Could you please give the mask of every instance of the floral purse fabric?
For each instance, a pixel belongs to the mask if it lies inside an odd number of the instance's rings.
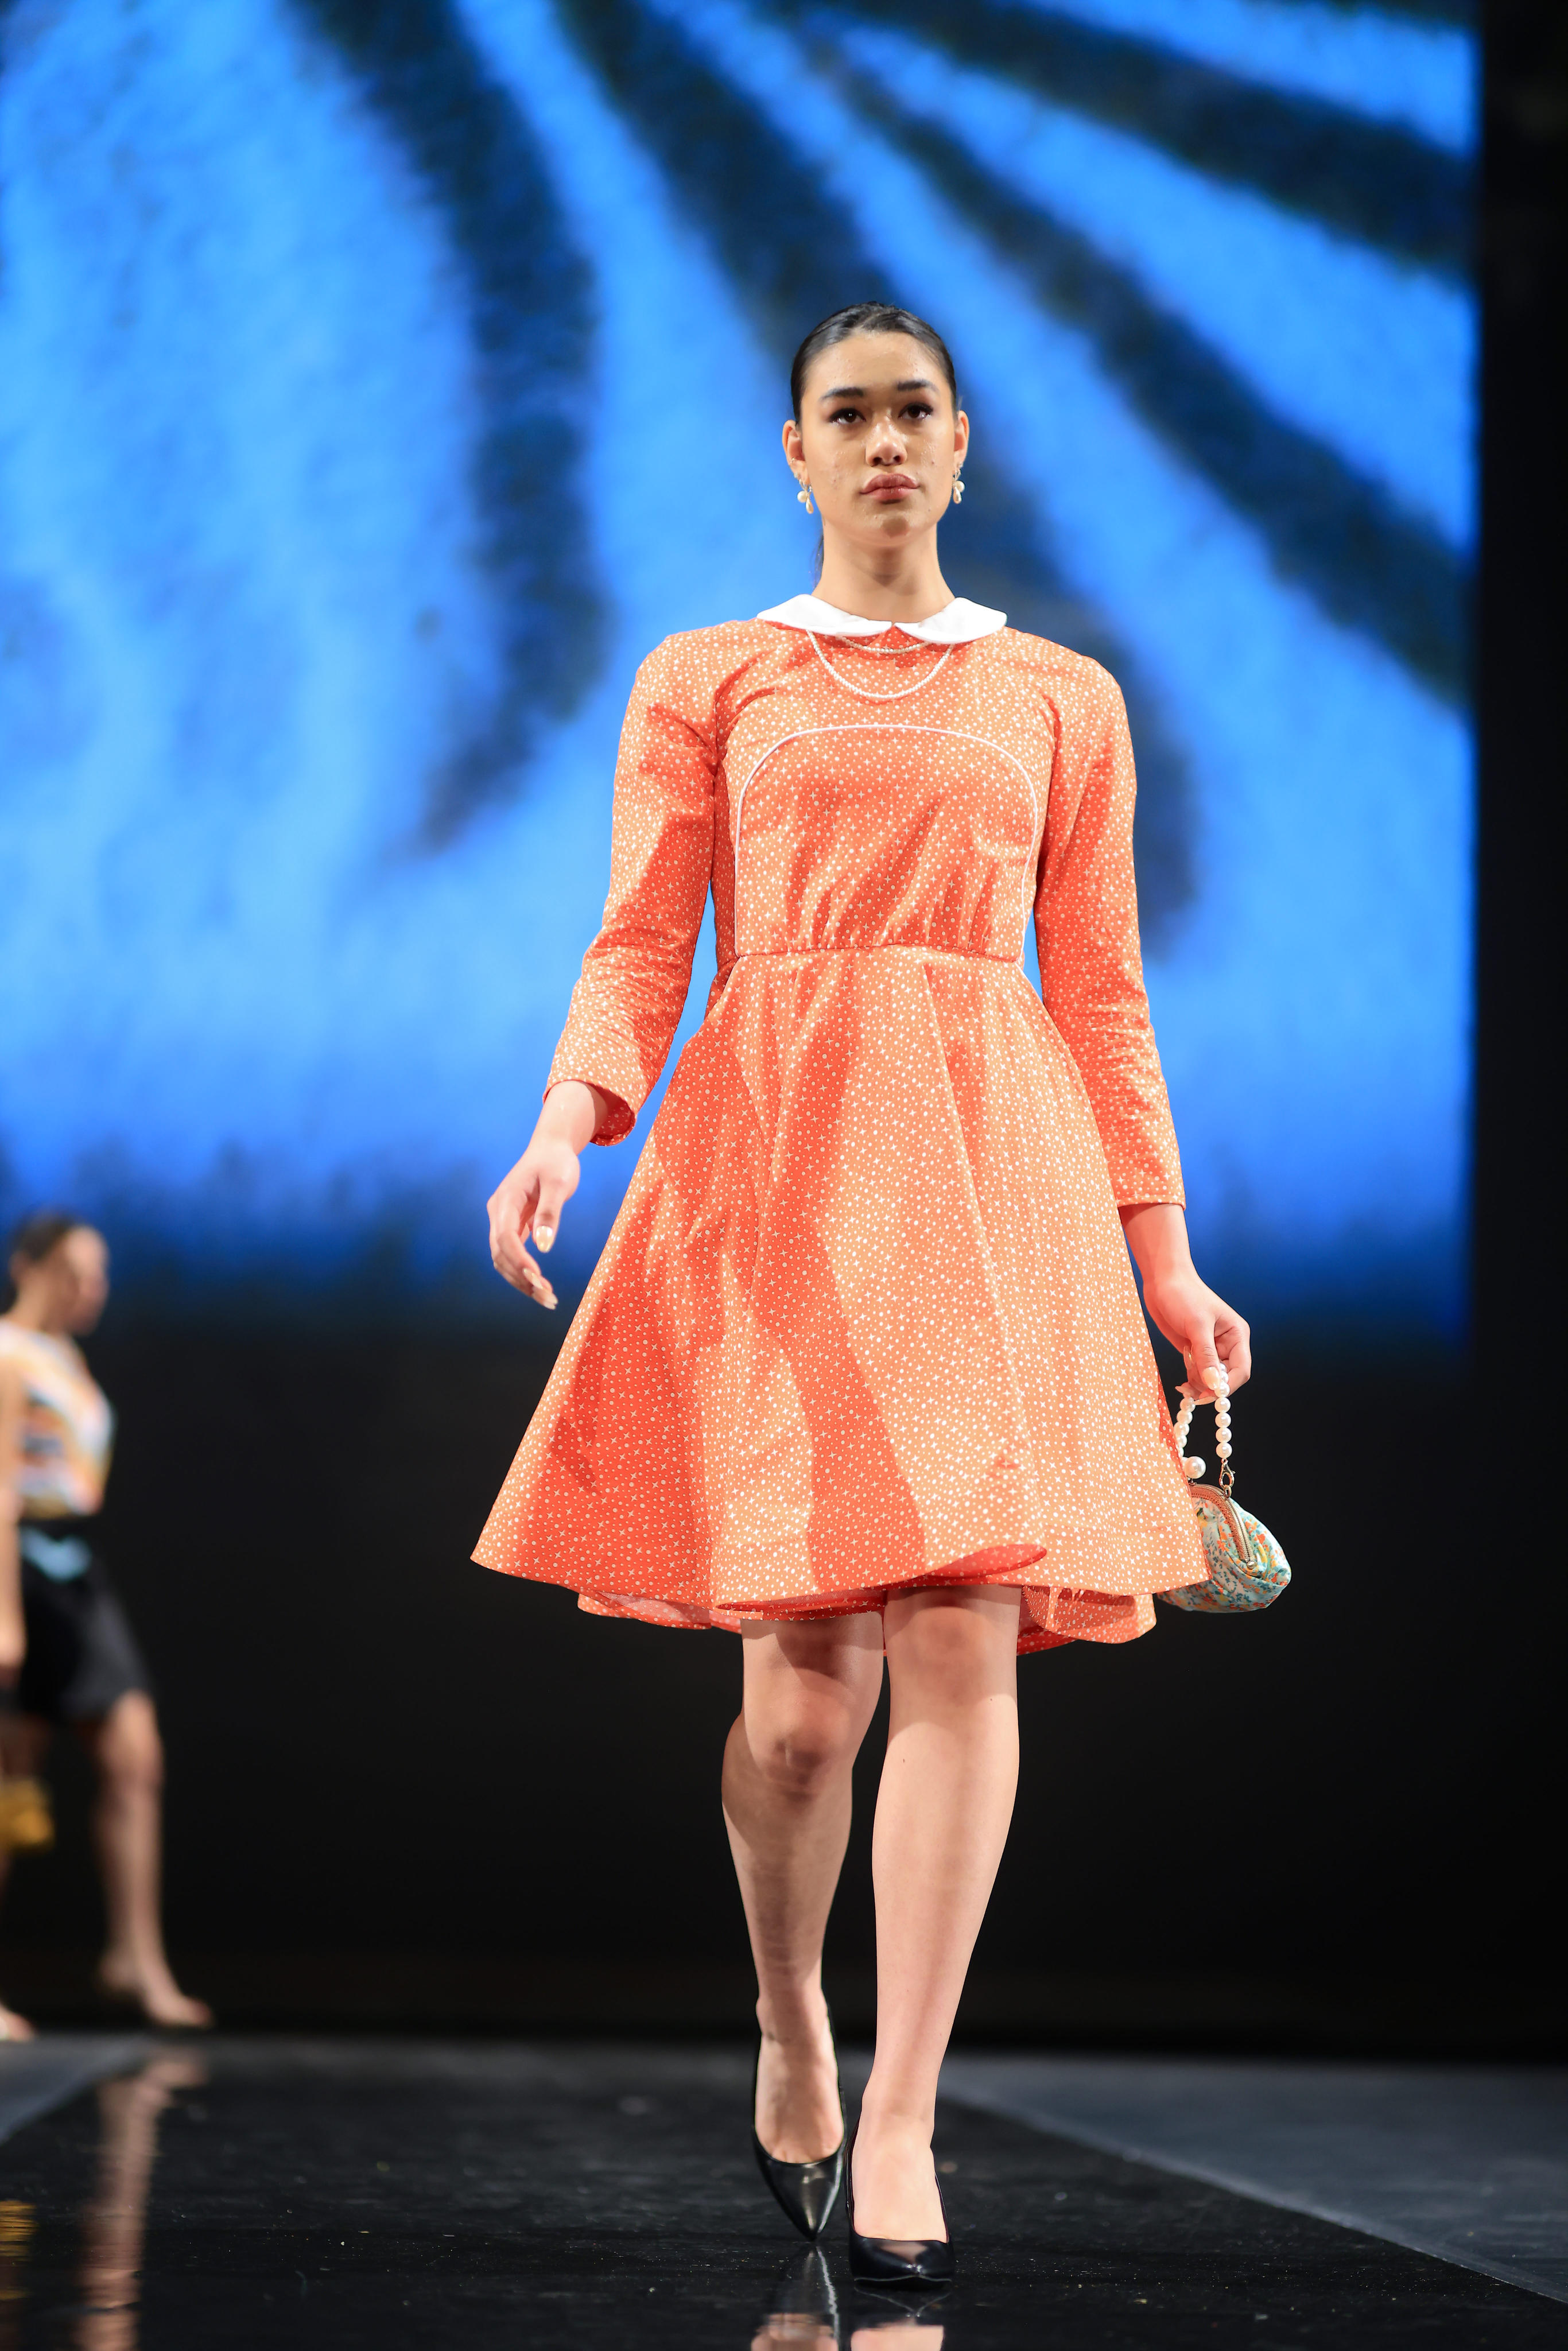
[[[1223,1384],[1214,1400],[1217,1416],[1216,1452],[1220,1463],[1218,1485],[1199,1484],[1206,1464],[1185,1452],[1195,1408],[1194,1399],[1183,1398],[1175,1425],[1175,1437],[1191,1489],[1209,1573],[1205,1583],[1174,1589],[1157,1595],[1172,1606],[1200,1613],[1231,1613],[1265,1608],[1279,1597],[1291,1581],[1291,1567],[1271,1531],[1234,1502],[1228,1393]]]

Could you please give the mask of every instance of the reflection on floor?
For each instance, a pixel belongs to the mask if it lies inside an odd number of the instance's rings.
[[[1562,2308],[1542,2296],[1396,2243],[977,2107],[973,2080],[941,2112],[938,2150],[962,2266],[959,2285],[917,2314],[852,2287],[839,2219],[816,2256],[795,2241],[757,2180],[746,2131],[749,2060],[742,2050],[227,2040],[203,2048],[102,2043],[103,2078],[83,2090],[84,2046],[57,2060],[59,2105],[37,2112],[52,2052],[0,2051],[0,2127],[14,2095],[19,2124],[0,2150],[0,2350],[184,2351],[184,2346],[681,2346],[683,2351],[1110,2351],[1110,2346],[1445,2346],[1517,2351],[1562,2343]]]

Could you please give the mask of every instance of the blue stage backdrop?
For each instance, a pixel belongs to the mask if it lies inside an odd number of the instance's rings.
[[[5,12],[0,417],[5,1206],[63,1197],[104,1220],[127,1275],[176,1301],[238,1314],[346,1309],[542,1323],[488,1272],[482,1201],[525,1140],[578,961],[602,904],[616,727],[637,660],[667,632],[754,611],[809,584],[814,538],[777,453],[788,353],[807,326],[847,299],[892,296],[936,319],[956,352],[975,434],[967,504],[944,528],[954,587],[1103,661],[1124,685],[1141,764],[1140,872],[1151,997],[1183,1140],[1199,1259],[1258,1316],[1451,1337],[1462,1320],[1470,1002],[1471,779],[1465,596],[1472,542],[1474,308],[1468,272],[1476,45],[1453,0],[1368,9],[1312,0],[14,0]],[[558,1265],[581,1281],[628,1179],[636,1144],[594,1154]]]

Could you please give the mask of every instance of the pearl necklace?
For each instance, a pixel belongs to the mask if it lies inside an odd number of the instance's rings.
[[[891,693],[879,693],[853,685],[829,664],[815,632],[806,631],[820,662],[830,677],[843,688],[861,698],[882,702],[903,698],[931,683],[943,666],[954,649],[951,643],[945,647],[940,658],[931,671],[910,685]],[[889,652],[897,649],[878,649]]]

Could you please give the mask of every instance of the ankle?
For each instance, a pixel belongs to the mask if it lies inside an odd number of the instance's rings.
[[[787,2048],[818,2049],[829,2036],[829,2022],[824,1996],[819,1985],[759,1996],[756,2011],[758,2028],[765,2041]]]
[[[142,1985],[173,1980],[167,1959],[161,1951],[148,1951],[133,1946],[114,1946],[105,1950],[99,1964],[99,1971],[103,1977],[120,1979]]]
[[[906,2148],[929,2148],[934,2138],[935,2122],[934,2105],[913,2105],[878,2097],[869,2085],[859,2108],[858,2134],[866,2138],[902,2145]]]

